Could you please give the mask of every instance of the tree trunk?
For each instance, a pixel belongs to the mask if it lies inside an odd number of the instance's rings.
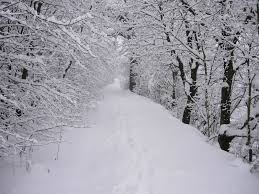
[[[231,58],[229,61],[225,62],[224,63],[224,71],[223,84],[221,92],[221,112],[220,125],[226,124],[230,124],[231,110],[231,99],[232,87],[232,83],[235,72],[234,68],[233,67],[233,58],[234,54],[233,47],[229,48],[232,50],[231,53]]]
[[[235,72],[233,65],[234,63],[234,52],[235,46],[233,45],[237,43],[238,39],[236,36],[240,33],[238,32],[235,33],[231,31],[231,26],[224,26],[226,27],[222,29],[222,34],[223,40],[220,44],[221,48],[226,52],[226,58],[230,58],[226,62],[224,58],[224,70],[223,85],[221,91],[221,110],[220,125],[226,124],[230,124],[231,110],[231,103],[232,83]],[[226,11],[225,9],[226,7],[226,3],[224,0],[222,3],[222,10],[223,8],[222,15],[224,15]],[[231,45],[229,42],[234,43],[232,44]]]
[[[191,67],[191,76],[192,82],[190,86],[190,93],[188,94],[186,107],[185,107],[182,119],[182,122],[186,124],[190,124],[191,113],[193,108],[194,100],[195,97],[197,93],[197,73],[199,65],[199,63],[197,62],[195,62],[195,67]]]
[[[173,83],[172,99],[172,107],[175,107],[176,103],[176,85],[177,79],[178,71],[177,71],[173,69],[172,71]]]
[[[187,103],[185,107],[182,119],[182,122],[186,124],[190,124],[191,115],[193,107],[194,101],[194,97],[196,96],[197,90],[197,72],[199,67],[199,63],[198,62],[194,62],[194,60],[191,55],[190,59],[190,63],[189,63],[191,71],[191,80],[189,94],[187,94]],[[197,47],[197,50],[199,50],[199,46],[198,44],[196,31],[190,29],[189,22],[187,21],[185,21],[186,31],[187,43],[190,48],[193,48],[193,43],[194,41]]]
[[[247,68],[248,86],[248,92],[247,109],[247,140],[246,144],[249,148],[248,155],[248,160],[251,164],[252,160],[252,157],[253,153],[251,143],[251,128],[250,121],[252,120],[251,116],[252,98],[252,84],[255,77],[255,73],[253,77],[251,74],[250,65],[250,58],[246,59]],[[249,50],[251,50],[251,44],[249,44]]]
[[[130,74],[129,77],[129,90],[133,92],[136,85],[136,73],[134,71],[134,65],[136,64],[136,60],[132,58],[131,58],[130,62],[130,66],[129,73]]]
[[[252,98],[252,79],[250,77],[250,71],[248,68],[248,72],[249,76],[248,74],[249,79],[248,88],[249,92],[248,93],[247,112],[247,117],[248,121],[247,128],[247,140],[246,145],[249,146],[248,161],[251,162],[252,162],[252,157],[251,140],[251,129],[250,122],[251,114]],[[248,67],[249,69],[249,66]]]
[[[22,79],[26,80],[25,79],[27,78],[28,74],[28,70],[25,68],[23,68],[22,73]]]

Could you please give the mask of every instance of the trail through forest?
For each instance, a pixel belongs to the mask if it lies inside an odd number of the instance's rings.
[[[86,116],[90,127],[82,129],[66,129],[63,138],[65,142],[61,145],[57,158],[57,146],[50,145],[34,152],[32,160],[27,173],[24,169],[10,163],[10,168],[0,166],[0,194],[7,194],[115,194],[231,194],[258,194],[259,188],[259,179],[249,173],[249,167],[229,154],[206,143],[204,137],[190,126],[184,125],[172,116],[161,106],[154,103],[150,100],[121,89],[117,81],[104,90],[104,98],[99,104],[96,109]]]

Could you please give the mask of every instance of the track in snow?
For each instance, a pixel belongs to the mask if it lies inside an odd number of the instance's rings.
[[[15,168],[15,172],[5,166],[0,166],[0,194],[7,194],[104,194],[220,194],[259,194],[259,179],[249,174],[247,166],[240,163],[230,155],[205,143],[204,139],[194,128],[184,125],[160,106],[147,99],[120,89],[118,82],[104,89],[104,98],[96,110],[90,113],[90,128],[82,129],[66,129],[65,137],[69,142],[62,144],[58,160],[53,160],[56,156],[56,147],[52,146],[42,149],[34,154],[31,173],[25,173],[25,169]]]

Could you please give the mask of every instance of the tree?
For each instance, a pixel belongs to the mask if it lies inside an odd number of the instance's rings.
[[[107,36],[109,25],[105,15],[106,9],[105,1],[77,1],[63,0],[54,3],[48,0],[36,1],[23,1],[16,0],[0,2],[0,9],[0,78],[0,157],[18,153],[26,153],[31,146],[38,145],[44,145],[49,143],[60,142],[59,133],[63,126],[81,124],[80,117],[80,111],[88,106],[90,102],[94,100],[95,93],[102,87],[111,80],[113,67],[112,60],[115,55],[115,45],[113,39]]]
[[[251,112],[246,104],[253,106],[253,95],[254,91],[252,81],[255,64],[258,62],[258,47],[257,28],[258,18],[255,9],[258,3],[254,0],[243,2],[227,1],[212,1],[180,0],[171,1],[161,0],[132,1],[126,0],[120,8],[127,17],[118,28],[126,34],[129,29],[135,36],[125,40],[125,45],[127,49],[129,58],[133,58],[138,61],[130,71],[134,78],[134,92],[151,98],[155,101],[162,104],[168,108],[168,104],[174,104],[169,108],[181,119],[183,123],[195,125],[204,135],[213,140],[218,138],[219,142],[224,150],[228,151],[232,140],[239,138],[249,140],[249,135],[243,133],[242,129],[244,113],[241,109],[246,105],[246,111]],[[237,114],[242,115],[235,121]],[[254,136],[251,132],[251,138],[255,140]],[[246,144],[242,140],[242,145]],[[250,145],[253,143],[248,141]]]

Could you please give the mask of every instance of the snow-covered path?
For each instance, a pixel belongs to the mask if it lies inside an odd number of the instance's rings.
[[[67,129],[65,137],[69,142],[62,144],[60,150],[58,160],[53,160],[56,156],[56,147],[50,146],[34,154],[30,173],[25,173],[23,169],[16,168],[15,172],[0,165],[0,194],[127,194],[240,194],[259,194],[259,179],[249,174],[247,166],[241,164],[230,155],[205,143],[204,138],[194,129],[181,123],[160,106],[147,99],[120,89],[117,84],[113,84],[104,90],[104,98],[97,108],[90,116],[90,127],[85,129]]]

